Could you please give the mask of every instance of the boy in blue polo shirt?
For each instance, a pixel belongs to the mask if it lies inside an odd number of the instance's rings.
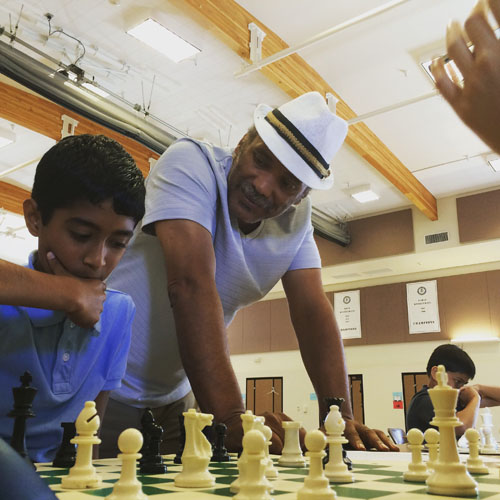
[[[2,284],[0,314],[0,436],[8,442],[12,434],[13,420],[6,416],[13,406],[12,387],[19,386],[19,377],[27,370],[33,375],[32,385],[38,389],[33,405],[36,417],[27,421],[26,444],[31,459],[38,462],[52,461],[62,438],[61,422],[75,421],[86,400],[95,400],[101,420],[107,403],[108,392],[120,386],[125,370],[130,341],[130,330],[135,308],[129,296],[106,288],[104,281],[121,258],[137,224],[144,214],[144,180],[132,157],[115,141],[106,137],[86,135],[65,137],[43,156],[37,167],[31,198],[25,201],[23,206],[26,223],[30,233],[38,238],[38,250],[30,255],[28,268],[35,270],[9,268],[20,278]],[[92,319],[82,313],[89,309],[95,309],[96,302],[103,301],[101,317]]]

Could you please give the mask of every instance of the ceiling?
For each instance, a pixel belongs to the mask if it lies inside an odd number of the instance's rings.
[[[200,12],[207,2],[199,1],[201,7],[197,12],[181,0],[147,0],[140,3],[129,0],[3,0],[0,6],[0,25],[12,32],[17,24],[17,36],[65,65],[76,62],[85,46],[85,55],[78,63],[88,77],[128,102],[148,110],[151,116],[147,118],[160,126],[170,125],[169,132],[206,139],[217,144],[235,146],[250,124],[255,105],[262,102],[277,106],[289,99],[285,91],[257,70],[241,78],[234,75],[248,64],[221,39]],[[435,87],[419,63],[444,53],[444,28],[451,17],[463,22],[474,4],[473,0],[408,0],[382,14],[358,23],[300,51],[299,55],[324,79],[356,114],[360,115],[428,94]],[[500,174],[493,171],[486,160],[492,156],[490,150],[463,125],[439,95],[366,119],[365,123],[436,199],[496,188],[500,181]],[[312,192],[313,205],[334,216],[349,220],[412,206],[409,199],[349,146],[344,145],[334,160],[335,185],[330,191]],[[292,47],[324,31],[388,3],[383,0],[275,0],[271,2],[239,0],[239,4]],[[38,158],[54,141],[0,119],[0,128],[13,128],[17,135],[16,143],[0,149],[0,180],[30,189],[36,162],[2,177],[2,172]],[[176,64],[129,36],[125,31],[150,16],[201,50],[196,57]],[[380,199],[361,205],[348,194],[350,188],[369,183]],[[22,220],[7,223],[0,213],[0,240],[9,227],[20,227]],[[60,34],[48,35],[47,12],[52,14],[52,29],[58,28],[81,41]],[[18,43],[13,46],[24,51]]]

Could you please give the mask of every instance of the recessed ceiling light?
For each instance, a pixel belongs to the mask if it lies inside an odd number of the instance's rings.
[[[446,57],[445,60],[445,69],[451,78],[453,71],[457,76],[460,82],[464,79],[460,71],[456,65],[454,61]],[[421,66],[434,83],[435,79],[430,69],[432,62],[435,58],[422,62],[421,61]]]
[[[494,159],[488,160],[488,163],[495,172],[500,172],[500,158],[496,158]]]
[[[460,81],[463,81],[463,77],[460,71],[453,60],[450,59],[446,53],[441,55],[432,57],[432,59],[426,60],[420,63],[426,74],[430,77],[433,82],[435,82],[435,79],[430,69],[433,60],[439,57],[443,57],[445,61],[445,68],[449,76],[452,77],[452,72],[456,72],[455,73]],[[500,27],[494,30],[494,33],[498,39],[500,35]],[[474,45],[470,44],[468,48],[473,52]]]
[[[127,33],[135,37],[161,53],[176,63],[191,57],[201,51],[199,49],[164,27],[153,19],[149,18],[137,26],[127,31]]]
[[[363,185],[361,186],[355,187],[348,190],[348,194],[352,197],[357,201],[361,203],[364,203],[377,200],[380,197],[375,192],[371,190],[370,185]]]

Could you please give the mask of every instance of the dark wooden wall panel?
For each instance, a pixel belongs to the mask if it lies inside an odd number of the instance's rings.
[[[494,334],[500,336],[500,270],[495,271],[491,271],[486,274],[487,278],[487,283],[489,302],[491,325],[492,330]]]
[[[406,295],[403,283],[392,284],[366,288],[361,290],[361,319],[362,333],[366,340],[366,344],[377,344],[397,342],[402,342],[404,339],[404,335],[408,330],[408,323],[406,309]]]
[[[233,320],[227,329],[229,350],[231,354],[241,354],[245,352],[243,349],[243,321],[244,311],[240,310],[235,316]]]
[[[406,292],[406,282],[361,288],[360,295],[362,339],[344,339],[345,346],[442,340],[446,341],[461,334],[483,334],[500,336],[500,270],[437,278],[438,298],[441,332],[409,334]],[[264,352],[299,349],[289,317],[287,303],[285,299],[257,303],[240,312],[229,329],[231,354]],[[333,305],[333,292],[327,292],[327,296]],[[243,318],[241,325],[239,317]]]
[[[351,238],[351,242],[346,248],[320,237],[315,237],[322,260],[322,265],[326,266],[355,261],[409,253],[414,251],[413,221],[411,209],[369,217],[348,222]]]
[[[364,424],[363,392],[362,385],[362,379],[360,380],[352,380],[351,392],[352,398],[351,396],[352,401],[351,401],[353,412],[353,416],[355,420]]]
[[[438,280],[438,288],[440,291],[440,308],[442,308],[446,319],[446,328],[448,337],[451,338],[459,334],[473,333],[487,331],[491,329],[487,280],[486,273],[473,273],[471,274],[445,277]]]
[[[493,191],[462,197],[456,199],[457,209],[457,215],[460,243],[500,238],[500,190]]]
[[[271,301],[265,301],[263,302],[258,302],[243,310],[243,352],[247,353],[262,352],[269,352],[271,344],[270,339],[270,319]]]
[[[287,299],[278,299],[276,300],[270,301],[270,336],[270,351],[276,351],[297,350],[299,346],[290,317]]]
[[[274,395],[273,388],[273,378],[267,378],[263,379],[255,379],[255,405],[254,414],[259,415],[267,411],[272,413],[273,407],[273,399]]]

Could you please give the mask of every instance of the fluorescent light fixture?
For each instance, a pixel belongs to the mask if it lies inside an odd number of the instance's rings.
[[[0,130],[0,148],[6,146],[15,142],[16,138],[16,134],[11,130],[1,127]]]
[[[92,99],[97,101],[97,95],[93,95],[83,88],[82,88],[78,85],[68,80],[64,82],[64,85],[74,90],[75,91],[80,93],[86,96],[87,98]]]
[[[491,336],[489,337],[480,336],[476,336],[470,335],[471,336],[456,337],[452,339],[451,338],[451,343],[457,344],[466,343],[475,343],[496,342],[500,342],[500,338]]]
[[[364,203],[377,200],[379,197],[375,192],[371,190],[370,185],[366,184],[368,185],[363,185],[352,188],[347,191],[350,196],[360,203]]]
[[[81,86],[94,93],[104,98],[108,97],[109,93],[105,91],[101,88],[96,86],[96,85],[89,82],[85,82],[81,84]]]
[[[496,172],[500,172],[500,158],[494,158],[496,159],[492,159],[488,160],[488,163],[492,169]]]
[[[149,18],[137,26],[127,31],[127,33],[135,37],[161,53],[176,63],[191,57],[200,52],[200,50],[167,29],[153,19]]]

